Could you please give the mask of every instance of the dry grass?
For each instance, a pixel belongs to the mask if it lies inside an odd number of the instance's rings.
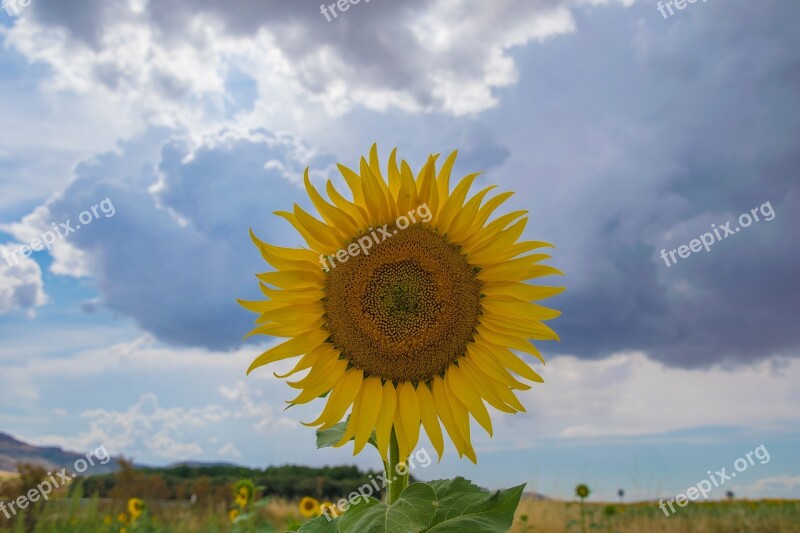
[[[618,504],[600,504],[586,503],[584,509],[585,531],[637,533],[754,533],[786,533],[798,531],[800,520],[800,501],[784,500],[746,501],[693,503],[667,518],[654,502],[622,505]],[[512,532],[517,533],[581,531],[581,505],[576,502],[523,500],[520,504]]]

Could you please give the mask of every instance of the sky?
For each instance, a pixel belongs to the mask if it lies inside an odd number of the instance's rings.
[[[549,302],[564,314],[552,323],[562,341],[542,343],[544,384],[520,394],[528,412],[512,416],[496,413],[494,439],[474,428],[478,465],[459,459],[451,446],[442,461],[413,472],[425,480],[462,475],[492,489],[527,483],[529,490],[569,498],[576,483],[588,483],[597,499],[615,499],[619,487],[632,499],[672,497],[763,445],[770,460],[757,461],[709,495],[721,499],[727,489],[746,497],[800,497],[800,297],[800,243],[795,235],[800,223],[800,34],[795,30],[800,4],[787,0],[697,2],[670,13],[649,0],[363,1],[332,17],[311,1],[113,0],[32,0],[0,14],[0,429],[27,441],[85,451],[100,446],[154,466],[185,460],[224,461],[260,467],[279,464],[350,464],[379,469],[377,453],[352,456],[352,448],[315,450],[313,430],[299,424],[316,418],[320,404],[283,409],[292,390],[267,369],[244,375],[251,359],[276,339],[243,339],[254,318],[235,299],[258,299],[257,273],[267,269],[248,237],[249,228],[275,245],[300,246],[300,236],[273,211],[310,205],[301,183],[307,166],[315,183],[343,183],[335,164],[353,167],[375,142],[384,161],[393,147],[417,169],[430,153],[459,152],[454,174],[485,171],[475,184],[516,191],[507,208],[530,211],[525,238],[555,243],[552,264],[563,271],[566,291]],[[20,246],[39,248],[23,256]]]

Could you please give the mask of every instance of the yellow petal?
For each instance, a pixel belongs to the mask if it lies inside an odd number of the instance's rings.
[[[524,301],[536,301],[545,299],[562,293],[565,289],[564,287],[536,286],[521,282],[510,282],[505,281],[499,282],[485,283],[482,288],[482,293],[487,296],[498,296],[514,298]]]
[[[383,394],[380,412],[377,419],[375,431],[376,431],[376,439],[378,450],[384,462],[388,464],[388,450],[392,428],[395,417],[395,413],[397,401],[397,395],[394,386],[391,381],[386,381],[383,386]]]
[[[355,421],[355,434],[354,455],[358,454],[364,447],[368,441],[376,424],[377,419],[381,409],[383,394],[380,378],[372,376],[366,379],[362,385],[359,398],[354,406],[353,417]],[[357,406],[359,407],[358,412],[355,411]]]
[[[408,213],[411,209],[415,209],[419,204],[416,185],[412,171],[407,162],[403,160],[401,163],[401,172],[400,176],[401,182],[400,188],[397,195],[396,201],[398,212],[403,213]]]
[[[290,325],[271,322],[260,325],[247,333],[244,337],[246,339],[254,335],[266,335],[280,337],[298,337],[306,334],[312,331],[321,329],[325,323],[324,320],[321,319],[316,321]]]
[[[392,150],[389,159],[388,168],[389,186],[390,192],[396,200],[400,187],[400,170],[397,164],[397,150],[396,148]]]
[[[448,156],[439,172],[437,179],[437,189],[439,201],[439,210],[432,212],[435,218],[436,217],[450,195],[450,189],[449,182],[453,167],[458,154],[456,150]]]
[[[432,393],[437,412],[444,426],[460,457],[464,455],[464,440],[453,412],[445,392],[445,384],[438,375],[433,377],[432,389]]]
[[[489,383],[482,371],[477,368],[472,360],[472,356],[468,355],[460,359],[460,367],[463,371],[462,375],[472,386],[491,406],[500,411],[512,414],[517,412],[517,410],[505,403],[502,398]]]
[[[469,255],[487,243],[494,241],[507,227],[521,217],[527,215],[528,212],[524,210],[518,210],[506,214],[499,217],[486,226],[474,233],[472,237],[466,240],[462,245],[463,251]]]
[[[507,192],[501,193],[487,201],[480,209],[476,217],[472,227],[474,232],[483,227],[491,215],[497,208],[515,193],[509,191]]]
[[[340,248],[346,241],[346,236],[337,228],[327,224],[319,220],[308,213],[295,203],[293,212],[295,219],[317,243],[323,244],[322,250],[329,250],[333,252]]]
[[[263,283],[259,283],[259,288],[264,295],[271,300],[280,301],[284,302],[283,305],[298,303],[308,303],[321,301],[326,296],[321,288],[321,284],[312,286],[299,288],[288,290],[275,289]]]
[[[385,184],[377,179],[372,173],[366,160],[362,158],[360,164],[362,189],[366,204],[367,210],[371,216],[371,221],[375,225],[388,220],[392,217],[393,209],[390,208],[386,195],[389,191]]]
[[[365,206],[365,199],[363,195],[363,190],[361,182],[361,178],[357,173],[345,166],[337,163],[337,167],[347,183],[351,191],[353,199],[353,203],[360,206]]]
[[[401,460],[404,460],[415,448],[419,440],[420,418],[420,407],[415,389],[411,382],[406,381],[400,384],[398,391],[398,404],[406,436],[405,445],[407,452],[406,456],[401,455]]]
[[[259,249],[263,258],[270,264],[277,269],[282,270],[313,270],[318,268],[315,255],[311,250],[300,249],[284,248],[271,245],[258,239],[251,228],[250,233],[251,239]]]
[[[280,379],[283,379],[293,375],[298,372],[308,369],[312,367],[319,362],[321,357],[323,357],[326,353],[322,345],[314,349],[308,353],[302,356],[300,360],[296,364],[290,371],[284,374],[280,374],[273,372],[274,376]]]
[[[529,388],[526,384],[518,381],[504,368],[496,364],[495,359],[488,354],[484,348],[476,343],[468,345],[467,352],[472,358],[472,362],[488,377],[505,384],[509,386]]]
[[[316,287],[322,284],[322,271],[320,268],[318,277],[306,271],[286,271],[268,272],[257,274],[257,278],[267,284],[276,286],[282,289],[303,289]]]
[[[294,399],[286,403],[291,404],[304,404],[312,401],[322,395],[330,391],[337,385],[344,375],[347,368],[347,360],[336,360],[331,370],[323,375],[321,380],[310,387],[305,389]]]
[[[448,235],[451,242],[459,243],[469,238],[471,234],[471,228],[478,211],[481,203],[486,194],[497,186],[492,185],[480,191],[475,195],[465,204],[464,208],[457,213],[451,225]]]
[[[340,209],[351,217],[357,225],[359,229],[356,233],[361,233],[366,230],[369,222],[369,217],[366,211],[360,206],[351,202],[342,196],[335,188],[329,179],[326,186],[326,190],[331,201]]]
[[[353,218],[344,211],[326,202],[313,186],[310,181],[307,168],[305,172],[304,181],[305,187],[313,204],[328,224],[337,228],[344,233],[354,235],[358,234],[358,225]]]
[[[438,212],[439,199],[435,172],[435,164],[437,157],[431,154],[417,176],[417,188],[419,205],[426,204],[432,213]]]
[[[467,408],[457,399],[446,381],[443,386],[444,395],[449,403],[458,428],[463,439],[464,453],[473,463],[477,462],[475,453],[471,443],[469,417]]]
[[[307,426],[316,426],[321,424],[318,430],[324,430],[329,428],[340,422],[347,410],[352,404],[360,388],[360,385],[363,378],[363,371],[356,368],[350,368],[333,388],[328,398],[327,404],[318,418],[312,422],[303,424]]]
[[[437,226],[440,232],[445,233],[449,232],[451,223],[457,214],[462,208],[465,199],[473,182],[481,173],[474,173],[464,177],[456,187],[451,195],[447,199],[439,215],[437,222]]]
[[[511,320],[500,317],[487,315],[481,318],[481,326],[498,334],[520,337],[524,339],[545,340],[560,340],[558,334],[550,327],[535,319],[517,319]],[[528,347],[528,343],[521,340],[507,346],[514,349],[518,349],[534,355],[539,352],[532,352]],[[521,349],[517,346],[523,346]]]
[[[466,407],[480,425],[486,430],[491,438],[493,432],[491,419],[487,410],[482,400],[469,385],[467,381],[462,377],[461,372],[458,366],[452,365],[447,371],[445,375],[445,381],[450,389],[458,400]]]
[[[257,357],[251,364],[247,372],[248,374],[258,367],[274,362],[307,353],[327,339],[329,334],[325,331],[319,330],[310,333],[302,337],[293,338],[279,345],[267,350]]]
[[[508,350],[507,348],[487,345],[487,353],[494,357],[498,364],[514,372],[524,378],[535,382],[542,383],[545,381],[534,370],[518,357]]]
[[[424,429],[436,451],[440,461],[443,455],[444,447],[443,438],[439,421],[436,415],[436,410],[433,397],[426,383],[420,382],[416,389],[420,411],[420,416]]]
[[[335,350],[326,346],[312,351],[311,353],[322,354],[318,363],[312,367],[310,372],[302,378],[296,381],[288,381],[287,384],[291,387],[297,389],[306,389],[315,387],[322,382],[326,380],[326,377],[329,372],[333,371],[336,365],[341,366],[341,362]]]

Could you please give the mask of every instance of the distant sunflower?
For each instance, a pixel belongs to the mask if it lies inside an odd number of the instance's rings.
[[[331,502],[325,501],[320,504],[320,513],[326,515],[332,517],[330,518],[335,518],[340,515],[338,508]]]
[[[300,512],[303,516],[308,518],[313,517],[320,515],[321,511],[320,504],[315,498],[311,497],[303,497],[300,502],[299,507]]]
[[[251,480],[241,480],[236,483],[234,489],[235,501],[236,505],[242,509],[247,508],[254,498],[255,494],[255,487]]]
[[[293,212],[279,212],[304,238],[309,248],[283,248],[264,243],[250,233],[265,260],[277,270],[257,275],[267,301],[239,301],[245,308],[260,314],[252,333],[290,338],[258,356],[248,370],[288,358],[303,356],[285,377],[310,369],[304,378],[288,383],[301,392],[289,404],[303,404],[329,392],[322,414],[308,425],[327,429],[341,421],[352,406],[347,430],[339,445],[355,439],[354,454],[360,452],[375,429],[378,448],[385,461],[393,429],[402,459],[415,449],[422,426],[441,458],[444,446],[440,420],[460,455],[477,462],[470,435],[470,414],[491,436],[492,422],[484,402],[502,412],[513,413],[525,410],[513,392],[531,388],[511,374],[539,383],[543,379],[511,350],[542,358],[530,340],[558,340],[557,334],[543,322],[561,313],[533,303],[562,292],[562,288],[530,285],[525,281],[561,272],[540,262],[551,256],[532,251],[553,245],[538,241],[518,241],[527,223],[526,211],[514,211],[489,221],[491,214],[513,194],[504,192],[484,201],[493,185],[468,198],[469,190],[479,173],[466,175],[451,192],[450,177],[457,153],[450,154],[437,174],[435,156],[431,155],[416,177],[405,160],[398,167],[395,150],[391,154],[385,181],[374,145],[368,159],[361,158],[359,173],[338,165],[352,193],[352,201],[343,196],[327,181],[327,202],[311,184],[306,170],[305,187],[322,220],[315,218],[295,204]],[[372,237],[371,249],[357,251],[359,241]]]
[[[135,521],[141,516],[145,509],[145,505],[143,500],[134,497],[129,499],[127,507],[132,521]]]

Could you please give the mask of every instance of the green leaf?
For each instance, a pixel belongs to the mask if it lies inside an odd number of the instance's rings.
[[[323,515],[315,518],[305,523],[297,531],[297,533],[339,533],[339,528],[337,524],[339,518],[329,520],[326,516]]]
[[[342,439],[346,431],[347,426],[349,419],[349,415],[346,420],[335,425],[330,428],[323,430],[317,430],[316,434],[317,440],[316,444],[317,448],[332,447]],[[371,444],[377,449],[377,444],[375,432],[373,431],[368,441]]]
[[[513,488],[494,492],[489,492],[479,488],[466,479],[459,477],[452,480],[440,480],[429,483],[435,492],[439,507],[428,531],[438,533],[467,531],[478,533],[506,532],[512,525],[515,512],[525,486],[524,484]]]
[[[429,485],[421,483],[414,483],[407,487],[398,500],[392,504],[388,505],[372,498],[355,502],[339,519],[339,532],[344,533],[416,533],[427,531],[436,512],[436,495],[434,491]]]

